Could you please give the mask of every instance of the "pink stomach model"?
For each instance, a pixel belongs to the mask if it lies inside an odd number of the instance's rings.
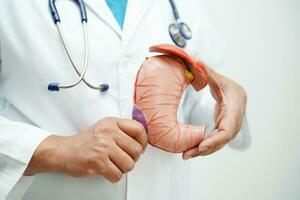
[[[190,83],[196,91],[203,89],[209,83],[216,95],[221,98],[219,87],[213,80],[208,79],[212,77],[203,63],[196,60],[191,57],[183,50],[172,45],[158,45],[150,48],[150,52],[159,52],[165,54],[148,58],[141,67],[136,77],[134,101],[135,105],[133,111],[133,118],[143,124],[148,134],[149,143],[156,147],[166,151],[176,153],[183,152],[196,146],[204,139],[206,126],[195,126],[188,124],[179,123],[177,117],[177,111],[183,91]]]

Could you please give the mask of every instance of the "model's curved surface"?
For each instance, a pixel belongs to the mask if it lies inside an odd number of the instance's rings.
[[[218,95],[218,86],[213,80],[209,80],[211,76],[203,63],[194,59],[181,49],[171,45],[158,45],[150,48],[150,52],[158,52],[166,54],[147,58],[141,67],[136,77],[134,101],[135,105],[133,111],[133,119],[142,123],[148,133],[148,139],[150,144],[163,150],[175,153],[183,152],[196,146],[204,139],[206,126],[195,126],[188,124],[179,123],[177,117],[177,111],[184,89],[190,84],[198,91],[203,89],[209,82]]]

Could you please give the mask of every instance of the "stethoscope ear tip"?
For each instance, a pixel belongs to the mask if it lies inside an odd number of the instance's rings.
[[[59,91],[60,90],[59,83],[51,83],[49,84],[48,85],[48,90],[51,91]]]
[[[100,92],[105,92],[109,90],[109,84],[102,84],[98,87],[100,88]]]

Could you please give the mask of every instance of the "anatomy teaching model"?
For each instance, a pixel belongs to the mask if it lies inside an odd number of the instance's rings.
[[[193,58],[183,50],[173,45],[164,44],[151,47],[149,52],[155,52],[163,54],[147,58],[140,68],[136,78],[134,98],[133,118],[143,124],[148,134],[148,140],[151,145],[169,152],[176,153],[180,153],[199,145],[205,138],[205,134],[206,126],[195,126],[178,122],[177,113],[178,107],[183,93],[186,87],[190,84],[198,92],[209,84],[211,90],[216,100],[221,101],[222,97],[220,88],[209,69],[204,64],[204,63]]]

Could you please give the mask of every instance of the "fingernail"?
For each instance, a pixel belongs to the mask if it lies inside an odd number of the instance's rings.
[[[208,150],[210,148],[204,147],[200,147],[199,150],[200,153],[202,153]]]
[[[193,156],[189,155],[185,155],[184,157],[183,155],[183,160],[187,160],[191,158]]]

